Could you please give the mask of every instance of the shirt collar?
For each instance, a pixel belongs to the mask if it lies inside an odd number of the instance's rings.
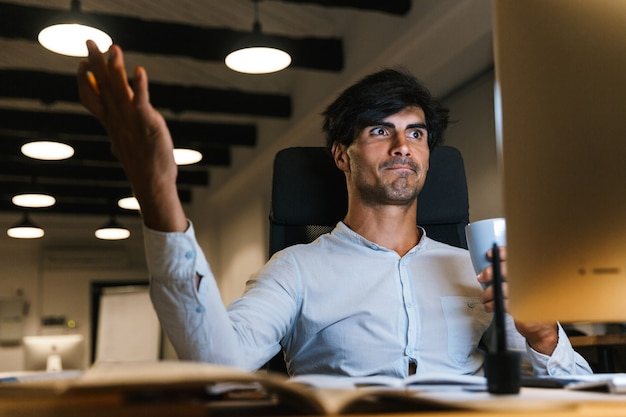
[[[343,221],[339,221],[332,233],[338,238],[350,241],[356,244],[367,247],[374,250],[378,250],[394,252],[386,248],[368,240],[348,227]],[[411,255],[424,247],[427,237],[425,229],[420,226],[416,226],[421,232],[421,238],[417,245],[410,250],[405,256]]]

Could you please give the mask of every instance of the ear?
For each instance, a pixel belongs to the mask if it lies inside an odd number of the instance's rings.
[[[334,141],[331,147],[331,153],[336,165],[341,171],[346,172],[349,170],[349,157],[347,153],[347,147],[337,141]]]

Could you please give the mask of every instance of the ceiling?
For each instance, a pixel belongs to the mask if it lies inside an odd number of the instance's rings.
[[[293,48],[293,65],[275,74],[250,75],[233,72],[222,63],[227,43],[251,30],[255,12],[252,0],[81,0],[83,12],[99,19],[124,51],[128,69],[140,64],[148,70],[152,103],[165,115],[177,146],[198,148],[205,156],[200,164],[180,168],[179,187],[182,202],[190,207],[197,201],[228,199],[252,184],[280,147],[320,143],[320,111],[338,92],[362,76],[385,66],[401,65],[415,72],[439,97],[457,89],[493,65],[491,33],[491,0],[261,0],[258,9],[263,33],[279,37]],[[40,27],[56,13],[69,10],[71,0],[0,0],[0,203],[0,215],[9,224],[17,221],[23,210],[10,202],[12,195],[37,188],[55,196],[58,202],[50,208],[36,210],[36,219],[47,218],[59,219],[60,236],[68,233],[68,226],[80,220],[112,215],[137,217],[137,213],[117,208],[117,200],[132,193],[119,165],[110,152],[109,143],[100,124],[78,104],[75,75],[80,58],[61,56],[46,50],[35,41]],[[19,152],[20,145],[34,138],[54,138],[71,144],[77,152],[70,160],[51,162],[30,160]]]
[[[340,73],[344,67],[343,29],[357,13],[403,16],[411,9],[410,0],[367,1],[353,0],[263,1],[259,3],[259,16],[263,32],[281,38],[293,53],[292,67],[280,73],[258,76],[242,75],[229,70],[222,64],[228,45],[251,30],[254,17],[253,3],[249,0],[176,0],[107,0],[82,0],[82,11],[96,18],[126,52],[128,65],[146,65],[151,79],[151,99],[154,105],[165,114],[177,147],[190,147],[202,151],[204,158],[199,164],[180,168],[179,181],[180,196],[184,203],[191,202],[194,187],[211,187],[211,168],[230,166],[233,147],[255,148],[258,142],[259,121],[264,119],[289,120],[292,116],[292,100],[290,88],[298,73],[312,71],[333,74]],[[39,45],[36,40],[38,31],[54,16],[69,9],[70,0],[15,0],[0,2],[0,100],[0,212],[23,211],[10,202],[12,195],[36,190],[50,193],[58,199],[54,206],[36,211],[77,215],[129,214],[117,206],[117,199],[132,194],[120,167],[110,153],[109,144],[99,123],[78,104],[75,73],[79,59],[55,55]],[[73,158],[63,161],[37,161],[21,155],[21,144],[36,138],[61,140],[72,145],[76,151]]]

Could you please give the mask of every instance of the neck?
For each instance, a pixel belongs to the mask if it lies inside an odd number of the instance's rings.
[[[416,202],[409,207],[403,206],[392,206],[366,207],[359,205],[351,205],[344,219],[344,223],[352,230],[372,242],[396,252],[402,257],[417,244],[422,236],[416,225]]]

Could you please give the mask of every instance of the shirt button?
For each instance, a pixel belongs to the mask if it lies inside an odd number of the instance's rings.
[[[195,255],[195,252],[193,251],[189,251],[187,252],[186,252],[184,256],[185,256],[185,258],[189,260],[189,259],[193,259]]]
[[[195,310],[198,313],[202,313],[206,310],[205,309],[202,305],[198,305]]]
[[[412,308],[412,306],[413,306],[411,302],[410,302],[406,304],[407,309],[408,308]]]

